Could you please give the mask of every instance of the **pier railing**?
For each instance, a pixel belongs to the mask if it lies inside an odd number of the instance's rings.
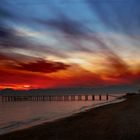
[[[0,95],[0,101],[3,102],[9,102],[24,101],[90,101],[99,100],[97,101],[105,100],[109,100],[109,96],[110,97],[112,96],[113,98],[113,95],[105,94],[101,95],[42,95],[44,96],[40,95],[39,96],[31,95],[24,95],[26,96],[18,95],[13,95],[11,96],[7,95],[9,96],[4,95]]]

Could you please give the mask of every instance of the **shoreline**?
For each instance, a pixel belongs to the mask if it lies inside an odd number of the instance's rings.
[[[140,115],[140,95],[136,94],[138,95],[125,95],[126,101],[117,103],[105,105],[101,107],[94,108],[75,114],[72,116],[66,118],[62,118],[53,122],[45,123],[40,125],[34,126],[30,128],[13,132],[3,135],[0,136],[0,140],[55,140],[94,140],[123,140],[121,139],[130,140],[139,140],[140,134],[140,119],[139,121]]]
[[[67,115],[59,116],[61,117],[54,118],[50,120],[46,120],[34,123],[34,124],[28,126],[24,126],[20,128],[14,130],[14,129],[8,132],[7,132],[0,134],[0,136],[7,135],[11,133],[22,131],[30,129],[34,127],[37,127],[45,124],[47,125],[49,123],[55,123],[57,121],[69,118],[69,117],[73,117],[77,115],[78,114],[89,111],[96,108],[100,108],[107,105],[114,104],[122,102],[126,100],[126,98],[123,98],[127,95],[122,95],[124,96],[120,96],[115,99],[105,102],[100,103],[95,105],[96,104],[93,104],[89,106],[83,107],[79,109],[72,113],[67,113]]]

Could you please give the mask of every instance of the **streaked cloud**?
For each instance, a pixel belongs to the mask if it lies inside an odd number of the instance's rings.
[[[139,70],[140,63],[140,59],[139,55],[140,51],[140,42],[139,17],[140,13],[138,0],[118,1],[107,0],[101,1],[93,0],[80,0],[76,1],[72,0],[65,1],[61,0],[49,0],[45,1],[39,0],[29,0],[31,1],[24,0],[21,2],[18,0],[2,0],[2,4],[0,7],[0,66],[1,72],[0,74],[3,87],[10,85],[14,87],[17,85],[21,87],[25,85],[31,85],[31,87],[36,88],[72,86],[100,86],[114,84],[139,84],[140,68]],[[17,79],[14,83],[13,79]],[[34,77],[36,77],[34,82]]]

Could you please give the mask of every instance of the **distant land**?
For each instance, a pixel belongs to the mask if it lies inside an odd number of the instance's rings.
[[[45,95],[43,94],[47,95],[52,94],[50,95],[56,94],[54,95],[58,94],[57,95],[77,94],[81,93],[79,94],[120,94],[129,92],[130,93],[137,92],[140,87],[138,86],[140,85],[118,85],[116,86],[112,85],[114,86],[98,87],[87,87],[65,88],[46,89],[37,89],[23,90],[19,90],[9,89],[11,88],[4,89],[0,91],[0,94],[4,94],[8,95],[19,94],[24,95],[22,94],[28,95],[26,94],[37,95]]]

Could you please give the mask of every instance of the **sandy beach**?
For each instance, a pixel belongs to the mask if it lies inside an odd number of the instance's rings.
[[[14,132],[0,136],[0,140],[139,140],[140,134],[140,95],[128,95],[126,96],[127,100],[119,103],[106,105],[98,108],[95,108],[88,110],[85,112],[78,113],[70,117],[65,118],[48,123],[45,123],[41,125],[35,126],[31,128]]]

